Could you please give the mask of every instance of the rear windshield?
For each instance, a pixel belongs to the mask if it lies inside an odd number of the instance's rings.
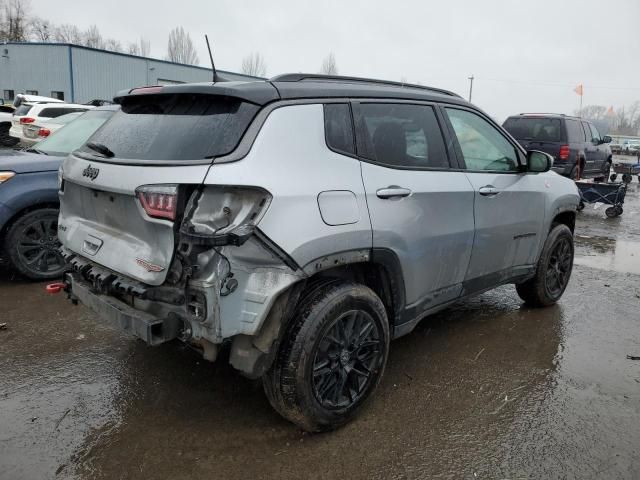
[[[222,156],[233,151],[260,107],[231,97],[190,94],[166,95],[152,95],[148,94],[124,98],[122,105],[122,110],[114,115],[91,139],[92,143],[102,144],[114,153],[114,157],[119,159],[188,161]],[[95,151],[84,147],[80,150],[91,155],[96,155]]]
[[[88,110],[88,108],[74,107],[50,107],[42,109],[38,116],[45,118],[56,118],[69,113],[78,112],[84,112]]]
[[[513,117],[507,119],[503,127],[515,138],[519,140],[530,140],[539,141],[558,142],[562,141],[562,124],[560,119],[554,118],[532,117]]]
[[[32,107],[32,105],[23,104],[16,109],[14,113],[15,116],[22,116],[26,115],[29,112]]]

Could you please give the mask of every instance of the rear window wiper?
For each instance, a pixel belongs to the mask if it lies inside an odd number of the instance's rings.
[[[28,151],[26,152],[40,154],[45,155],[49,155],[48,153],[41,150],[39,150],[34,148],[30,148],[25,150]]]
[[[113,152],[106,146],[102,144],[93,142],[89,142],[85,145],[89,148],[101,154],[106,157],[110,158],[115,156],[114,152]]]

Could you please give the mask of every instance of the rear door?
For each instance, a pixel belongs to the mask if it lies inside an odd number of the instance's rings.
[[[175,222],[179,221],[189,188],[203,183],[213,157],[229,153],[234,149],[259,107],[230,97],[190,94],[154,95],[126,96],[120,110],[91,137],[90,141],[63,162],[64,183],[61,191],[60,240],[66,248],[98,264],[151,285],[159,285],[163,283],[173,255],[176,228],[169,212],[174,211]]]
[[[600,134],[596,127],[592,123],[588,123],[591,133],[592,141],[596,148],[596,154],[593,165],[594,171],[601,172],[604,168],[604,164],[608,158],[608,145],[604,143]]]
[[[403,273],[407,307],[425,309],[459,296],[470,257],[473,238],[473,190],[463,172],[451,166],[449,151],[444,142],[438,110],[427,104],[363,102],[353,104],[356,116],[358,153],[362,160],[362,173],[373,231],[373,247],[391,252],[397,256]]]
[[[445,111],[451,128],[457,139],[457,151],[465,166],[466,175],[471,183],[475,193],[474,217],[475,221],[475,235],[470,263],[465,278],[465,292],[477,291],[493,286],[514,275],[522,267],[535,263],[537,251],[544,222],[545,202],[543,179],[538,175],[519,171],[519,165],[521,153],[489,119],[474,111],[458,107],[446,107]]]
[[[560,152],[560,148],[566,141],[561,119],[539,116],[523,116],[511,117],[506,120],[503,127],[512,135],[525,150],[539,150],[548,153],[558,160]]]

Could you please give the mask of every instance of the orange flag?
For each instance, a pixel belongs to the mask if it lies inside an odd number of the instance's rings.
[[[579,84],[574,88],[574,92],[578,94],[579,96],[583,96],[583,84]]]
[[[607,110],[607,115],[609,116],[613,116],[614,114],[614,110],[613,106],[610,106]]]

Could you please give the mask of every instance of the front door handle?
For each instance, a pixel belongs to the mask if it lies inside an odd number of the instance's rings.
[[[495,187],[491,185],[485,185],[487,186],[480,187],[479,190],[480,195],[487,196],[494,196],[499,194],[500,190]]]
[[[389,199],[399,197],[406,197],[411,194],[411,190],[406,188],[395,186],[391,186],[379,189],[375,192],[377,196],[382,199]]]

